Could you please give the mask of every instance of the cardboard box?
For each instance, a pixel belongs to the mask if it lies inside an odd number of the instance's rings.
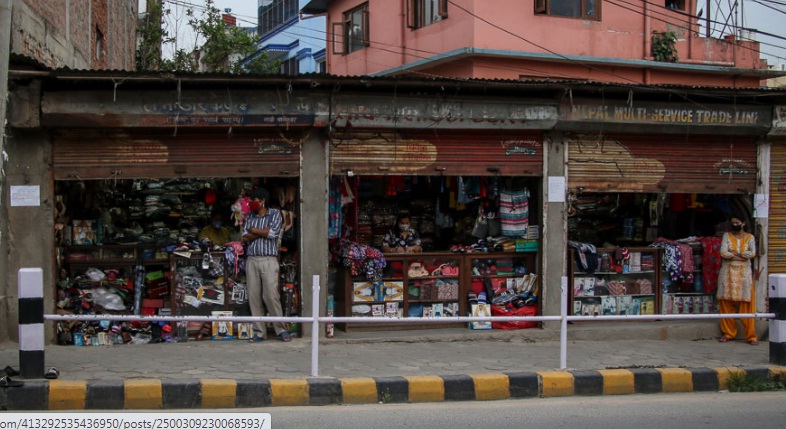
[[[253,331],[253,324],[249,322],[237,322],[236,325],[236,336],[238,340],[247,340],[251,338]]]
[[[491,315],[490,304],[471,304],[471,317],[490,317]],[[492,329],[491,323],[490,321],[482,322],[478,321],[476,322],[469,322],[469,328],[475,330],[488,330]]]
[[[72,245],[91,245],[96,244],[96,220],[72,220]]]
[[[391,281],[381,283],[381,290],[384,301],[402,301],[404,288],[403,282]]]
[[[372,282],[353,282],[353,302],[370,302],[377,301],[376,296],[377,289]]]
[[[232,321],[212,321],[212,340],[230,340],[234,339]],[[210,315],[217,317],[227,317],[233,315],[233,311],[213,311]]]

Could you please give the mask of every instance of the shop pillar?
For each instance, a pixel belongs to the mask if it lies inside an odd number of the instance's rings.
[[[755,264],[756,273],[754,280],[755,303],[754,308],[758,312],[764,312],[764,306],[767,301],[767,293],[769,265],[769,224],[769,204],[763,204],[762,201],[770,202],[771,148],[770,141],[761,138],[757,143],[757,177],[754,199],[754,209],[753,214],[757,239],[757,257]]]
[[[778,365],[786,365],[786,274],[771,274],[769,277],[769,299],[770,311],[775,314],[775,318],[770,320],[769,325],[769,359],[770,363]]]
[[[543,241],[542,245],[543,253],[541,261],[543,274],[541,287],[542,311],[544,315],[558,315],[560,311],[560,286],[562,279],[566,274],[567,231],[566,198],[566,190],[562,189],[562,195],[549,195],[549,182],[556,180],[567,184],[567,154],[564,133],[552,132],[544,135],[544,165],[545,169],[542,187],[543,203]],[[545,322],[544,327],[557,329],[560,325],[556,322]]]
[[[320,316],[326,314],[328,267],[329,258],[328,239],[328,172],[328,140],[314,130],[302,145],[302,159],[300,179],[301,186],[300,193],[302,200],[300,207],[301,249],[300,277],[301,281],[300,290],[302,298],[301,307],[304,316],[311,316],[313,299],[319,299]],[[313,296],[310,280],[314,275],[318,275],[321,280],[319,297]],[[311,335],[311,325],[303,324],[303,336]],[[324,337],[324,330],[319,334]]]

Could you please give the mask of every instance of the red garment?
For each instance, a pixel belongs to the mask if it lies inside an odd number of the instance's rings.
[[[721,237],[699,237],[698,240],[701,243],[703,251],[702,258],[702,284],[704,293],[715,293],[717,289],[718,278],[722,260],[720,253],[720,249],[722,241]]]

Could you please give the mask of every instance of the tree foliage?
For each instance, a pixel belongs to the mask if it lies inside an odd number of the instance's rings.
[[[257,51],[256,32],[249,32],[239,27],[227,24],[212,0],[206,0],[205,7],[198,10],[193,6],[186,6],[182,16],[176,16],[171,8],[165,8],[160,0],[147,1],[147,14],[140,26],[140,42],[137,54],[137,69],[146,70],[194,72],[203,71],[225,73],[278,73],[280,66],[280,62],[271,60],[265,52],[251,59],[244,61]],[[192,40],[178,40],[178,28],[184,27]]]

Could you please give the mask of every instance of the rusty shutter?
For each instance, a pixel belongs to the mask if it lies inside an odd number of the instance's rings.
[[[773,141],[771,146],[770,165],[770,195],[768,245],[768,273],[786,273],[786,140]]]
[[[299,175],[300,140],[293,135],[245,132],[230,135],[184,130],[176,136],[114,130],[66,130],[57,132],[53,139],[53,167],[56,180],[159,178],[257,177],[286,177]]]
[[[432,131],[383,132],[366,131],[358,132],[347,132],[333,136],[330,148],[330,165],[332,174],[345,174],[349,171],[361,175],[377,175],[381,174],[398,175],[463,175],[542,176],[543,164],[543,147],[541,135],[534,133],[449,133]]]
[[[612,136],[585,135],[570,137],[568,141],[569,187],[591,192],[648,192],[681,193],[749,194],[755,193],[756,175],[756,146],[753,139],[728,136],[699,137],[643,136],[622,135]]]

